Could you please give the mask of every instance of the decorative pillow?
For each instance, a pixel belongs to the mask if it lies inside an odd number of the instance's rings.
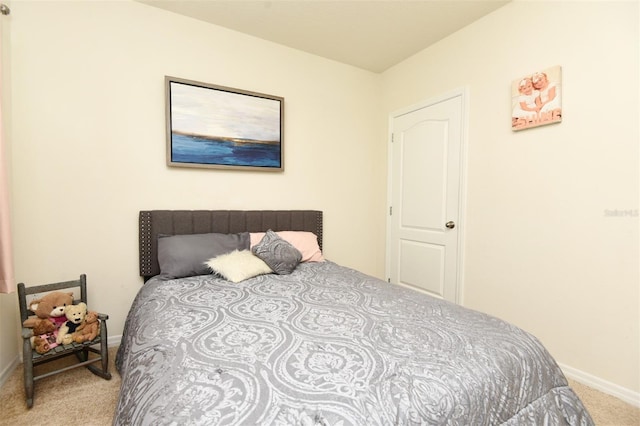
[[[256,276],[273,272],[269,266],[262,260],[256,256],[249,250],[241,250],[243,251],[234,250],[233,252],[227,253],[208,260],[205,265],[209,267],[213,272],[218,274],[227,280],[236,283]]]
[[[217,256],[228,253],[234,250],[248,250],[250,241],[249,232],[233,234],[221,234],[217,233],[163,236],[158,237],[158,260],[162,276],[169,278],[176,278],[207,274],[211,273],[204,262]]]
[[[276,274],[283,275],[289,274],[295,269],[302,259],[301,253],[292,245],[280,237],[272,230],[268,230],[260,242],[251,249],[252,252],[266,263]]]
[[[302,253],[302,258],[301,262],[321,262],[325,261],[318,243],[318,239],[315,233],[304,231],[277,231],[276,234],[283,239],[291,244]],[[265,234],[266,233],[250,233],[250,247],[252,248],[261,241]]]

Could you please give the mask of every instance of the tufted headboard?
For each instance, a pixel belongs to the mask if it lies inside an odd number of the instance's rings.
[[[147,279],[160,273],[157,257],[157,242],[159,234],[171,235],[213,233],[265,232],[270,229],[274,231],[309,231],[317,235],[320,248],[322,249],[323,229],[323,218],[322,211],[308,210],[257,210],[253,211],[231,210],[151,210],[139,212],[139,249],[140,275]]]

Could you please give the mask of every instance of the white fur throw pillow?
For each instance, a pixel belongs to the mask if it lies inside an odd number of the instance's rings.
[[[256,276],[273,272],[271,268],[262,260],[256,256],[249,250],[244,250],[240,251],[236,250],[235,251],[210,259],[204,263],[214,272],[218,274],[227,280],[236,283]]]

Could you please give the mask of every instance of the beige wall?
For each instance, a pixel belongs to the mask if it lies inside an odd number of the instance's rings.
[[[137,216],[140,209],[322,209],[325,213],[325,253],[328,258],[375,275],[384,273],[384,213],[386,177],[378,171],[385,161],[384,115],[380,108],[379,75],[130,1],[92,2],[18,2],[12,6],[13,134],[13,203],[16,277],[30,285],[68,279],[86,272],[89,284],[89,299],[93,308],[108,313],[110,336],[120,335],[129,306],[142,283],[138,275]],[[169,168],[165,165],[164,75],[174,76],[285,97],[285,173],[271,173]],[[8,342],[1,360],[15,359],[16,354],[11,335],[3,327],[0,341]]]
[[[17,338],[19,334],[17,325],[19,321],[18,305],[15,294],[0,294],[0,385],[4,377],[9,374],[17,361],[16,356],[19,342]],[[11,45],[11,20],[9,16],[0,16],[0,43],[2,75],[1,103],[2,109],[2,127],[5,152],[5,159],[11,158],[11,146],[8,142],[11,131],[11,71],[10,67]],[[9,161],[1,166],[7,167],[9,172],[7,177],[11,177],[12,163]]]
[[[464,304],[509,320],[538,336],[561,363],[638,396],[638,218],[604,216],[607,209],[638,209],[638,96],[638,8],[637,3],[512,3],[379,76],[133,2],[19,2],[12,6],[14,236],[17,278],[33,285],[87,272],[93,306],[110,314],[110,335],[119,336],[128,307],[141,284],[137,274],[137,211],[145,208],[317,208],[325,211],[326,253],[331,260],[383,277],[386,191],[386,126],[389,113],[460,87],[468,87],[470,97]],[[171,75],[286,97],[286,173],[276,174],[177,169],[165,167],[163,75]],[[563,66],[564,123],[513,134],[509,128],[509,83],[524,73],[554,65]],[[0,353],[0,374],[7,360],[15,359],[16,348],[3,344]],[[12,340],[3,327],[0,342]],[[3,323],[12,314],[2,309]]]
[[[620,391],[636,398],[640,389],[639,316],[639,166],[639,2],[545,2],[515,1],[384,73],[384,104],[388,113],[459,87],[469,89],[468,181],[464,280],[464,304],[512,322],[539,337],[561,364],[623,387]],[[557,65],[563,66],[563,123],[514,133],[510,129],[510,82],[523,74]],[[611,217],[607,210],[635,210],[635,217]]]

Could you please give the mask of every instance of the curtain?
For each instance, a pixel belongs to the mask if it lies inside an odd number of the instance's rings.
[[[0,16],[0,293],[9,293],[15,291],[15,283],[13,269],[13,263],[11,233],[10,218],[10,199],[7,164],[8,164],[5,154],[5,143],[2,113],[3,96],[2,85],[2,51],[3,33],[1,19],[4,17]]]

